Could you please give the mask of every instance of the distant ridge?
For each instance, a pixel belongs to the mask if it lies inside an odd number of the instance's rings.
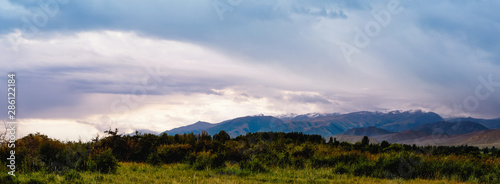
[[[213,124],[206,122],[199,121],[193,124],[176,128],[164,132],[162,133],[166,133],[170,135],[177,134],[189,133],[192,132],[196,134],[204,130],[206,130],[216,125],[217,124]]]
[[[363,111],[344,114],[336,113],[312,113],[300,115],[293,114],[275,117],[262,115],[241,117],[214,124],[203,122],[198,122],[194,124],[169,130],[164,132],[171,134],[179,134],[192,132],[196,134],[204,130],[212,135],[224,129],[229,135],[233,137],[251,132],[273,131],[276,132],[302,132],[308,134],[318,134],[324,137],[328,137],[334,135],[339,134],[349,129],[367,127],[371,126],[384,129],[391,128],[388,131],[396,132],[406,130],[423,124],[443,121],[442,117],[432,112],[424,112],[417,109],[412,111],[405,111],[375,112]]]
[[[379,142],[386,140],[392,143],[399,143],[423,145],[459,145],[463,144],[474,145],[498,145],[500,148],[500,136],[493,133],[500,133],[496,130],[488,130],[489,127],[497,127],[498,119],[484,120],[486,119],[464,118],[458,118],[445,120],[440,116],[432,112],[424,112],[420,110],[414,110],[410,111],[378,111],[374,112],[364,111],[343,114],[337,113],[311,113],[299,115],[295,114],[284,115],[275,117],[262,115],[240,117],[224,121],[214,124],[200,121],[193,124],[165,131],[169,135],[188,133],[192,132],[196,134],[206,130],[211,136],[223,129],[232,137],[248,133],[273,131],[274,132],[301,132],[305,134],[317,134],[326,138],[334,136],[340,141],[356,142],[362,139],[363,136],[368,136],[372,143]]]
[[[400,143],[405,144],[428,145],[434,145],[438,146],[443,145],[449,146],[470,145],[481,147],[490,147],[494,146],[498,148],[500,145],[500,129],[491,129],[489,130],[485,130],[477,131],[469,133],[450,136],[434,135],[424,137],[417,139],[410,139],[403,141],[397,142]]]
[[[448,120],[448,121],[453,122],[462,122],[466,121],[478,123],[488,128],[489,129],[500,129],[500,118],[492,119],[480,119],[469,117],[467,118],[456,118]]]
[[[380,141],[385,140],[394,143],[409,140],[413,140],[429,136],[434,136],[435,138],[439,138],[448,137],[452,135],[464,134],[477,131],[485,130],[489,129],[480,124],[472,122],[452,122],[443,121],[421,125],[409,130],[391,134],[376,136],[372,137]]]
[[[485,130],[489,129],[488,128],[478,123],[476,123],[469,121],[459,121],[453,122],[441,121],[443,122],[439,122],[421,125],[412,129],[412,130],[421,131],[426,133],[430,135],[441,134],[453,135],[460,134],[464,134],[476,131]]]
[[[395,133],[383,129],[377,128],[373,126],[369,126],[371,127],[355,128],[351,129],[344,132],[339,135],[346,135],[363,136],[373,136],[390,134]]]

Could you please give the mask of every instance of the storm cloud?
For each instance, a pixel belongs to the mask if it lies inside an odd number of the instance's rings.
[[[239,116],[258,114],[276,115],[290,113],[327,112],[349,112],[366,110],[419,109],[436,112],[446,117],[469,116],[484,118],[500,117],[500,68],[500,36],[500,14],[496,13],[500,3],[495,1],[439,1],[435,2],[409,1],[300,1],[225,1],[221,0],[189,2],[179,0],[161,1],[73,1],[69,0],[27,1],[0,0],[0,49],[1,73],[16,72],[18,76],[19,117],[29,122],[56,120],[96,127],[99,131],[111,126],[162,131],[201,120],[214,123]],[[349,45],[358,50],[346,58],[345,45]],[[483,82],[491,77],[492,84],[490,89]],[[110,120],[103,127],[102,116]],[[358,46],[363,37],[363,47]]]

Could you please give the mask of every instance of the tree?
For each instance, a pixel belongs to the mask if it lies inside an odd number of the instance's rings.
[[[334,140],[333,144],[335,147],[339,146],[340,143],[335,137]]]
[[[384,139],[381,143],[381,147],[382,149],[386,148],[390,146],[389,142],[385,140]]]
[[[331,136],[328,142],[329,145],[332,145],[333,143],[333,138]]]
[[[365,146],[369,145],[369,138],[366,136],[364,136],[361,142],[363,146]]]
[[[107,173],[116,173],[116,171],[118,167],[118,161],[113,155],[112,150],[108,148],[108,149],[97,155],[95,159],[94,157],[95,167],[95,169],[100,172]]]
[[[213,138],[213,139],[222,143],[223,143],[228,140],[230,140],[230,136],[229,135],[226,131],[222,130],[219,133],[214,135]]]

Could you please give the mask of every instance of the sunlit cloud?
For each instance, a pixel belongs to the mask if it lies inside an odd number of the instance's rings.
[[[91,137],[110,128],[118,128],[125,133],[140,129],[150,129],[158,132],[200,121],[215,123],[241,116],[260,114],[272,115],[317,112],[325,113],[338,112],[421,109],[436,112],[446,117],[465,116],[491,118],[500,117],[499,89],[492,91],[487,99],[479,101],[478,109],[457,112],[455,105],[463,105],[469,96],[475,96],[476,87],[483,84],[478,78],[488,78],[491,74],[493,82],[500,81],[499,48],[500,15],[496,13],[497,1],[488,3],[444,1],[440,2],[400,1],[400,12],[391,14],[390,19],[359,53],[353,54],[350,63],[346,59],[340,43],[354,44],[359,30],[365,31],[366,26],[379,22],[372,12],[389,11],[387,2],[345,1],[246,1],[220,19],[210,2],[190,3],[183,1],[142,2],[92,1],[71,1],[58,7],[59,11],[33,34],[27,35],[22,18],[32,18],[39,4],[31,2],[1,1],[0,24],[0,49],[1,73],[14,72],[18,73],[19,118],[31,126],[36,120],[49,127],[35,126],[25,129],[33,132],[38,128],[55,137],[74,140],[76,136],[68,136],[62,129],[85,127],[84,137]],[[5,90],[0,90],[0,95],[6,96]],[[0,118],[7,119],[4,113]]]

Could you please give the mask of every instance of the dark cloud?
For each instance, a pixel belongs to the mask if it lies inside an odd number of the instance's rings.
[[[290,100],[295,102],[304,103],[321,104],[331,104],[331,102],[323,97],[319,95],[291,95]]]
[[[220,19],[210,0],[193,3],[180,0],[162,1],[101,1],[97,0],[81,1],[74,0],[59,6],[59,12],[48,20],[46,25],[39,27],[39,35],[30,35],[40,41],[49,42],[49,38],[39,39],[49,34],[51,39],[84,31],[133,31],[141,37],[150,38],[157,41],[172,40],[203,46],[248,66],[264,66],[275,69],[240,77],[220,71],[179,70],[159,76],[163,81],[157,88],[147,91],[147,95],[192,94],[220,94],[216,90],[246,86],[241,88],[248,95],[235,100],[244,101],[249,97],[284,99],[278,91],[313,91],[319,94],[329,94],[354,110],[385,108],[378,105],[388,100],[401,104],[437,103],[426,107],[448,106],[461,101],[467,96],[474,93],[478,76],[485,76],[491,73],[495,76],[500,76],[498,68],[499,62],[500,39],[497,35],[500,29],[500,16],[497,12],[499,4],[493,1],[483,2],[462,1],[418,2],[401,1],[404,11],[392,17],[391,23],[382,29],[380,35],[372,38],[368,47],[362,49],[353,63],[344,62],[342,53],[335,42],[342,38],[351,41],[355,34],[349,27],[362,27],[374,19],[369,12],[386,7],[387,2],[346,1],[243,1],[224,14],[224,20]],[[92,61],[92,64],[72,64],[72,60],[53,65],[24,66],[15,70],[21,75],[20,93],[23,97],[20,103],[26,113],[33,116],[50,117],[48,111],[54,107],[74,106],[80,102],[81,95],[92,93],[117,94],[133,94],[133,89],[141,85],[154,83],[154,78],[136,68],[139,61],[133,59],[133,53],[123,53],[124,57],[95,56],[113,60],[111,63]],[[6,34],[23,27],[22,17],[30,19],[39,11],[38,0],[26,1],[7,1],[18,13],[0,13],[0,33]],[[479,109],[474,113],[483,116],[500,115],[497,94],[482,102]],[[331,104],[330,98],[322,95],[293,95],[290,100],[303,103]],[[287,71],[307,79],[301,82],[287,80],[287,76],[276,76],[279,80],[269,80],[258,77],[281,73],[277,70]],[[250,91],[254,89],[274,89],[267,91]],[[39,62],[48,62],[43,57]],[[15,54],[14,59],[22,57]],[[345,94],[360,95],[353,97]]]

